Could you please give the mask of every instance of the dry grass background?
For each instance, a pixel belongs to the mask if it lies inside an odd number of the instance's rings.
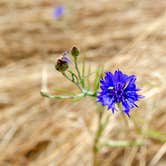
[[[72,85],[63,79],[61,75],[54,70],[55,59],[65,50],[71,48],[74,44],[81,49],[81,54],[87,56],[87,63],[91,65],[93,69],[99,65],[104,65],[106,70],[112,70],[119,68],[128,73],[137,74],[139,86],[143,87],[142,94],[146,96],[139,104],[139,109],[132,111],[131,120],[128,120],[128,126],[124,125],[121,115],[117,114],[111,118],[110,124],[105,133],[105,136],[115,139],[133,140],[144,139],[146,143],[143,147],[114,148],[110,149],[106,148],[98,155],[102,166],[133,166],[137,165],[142,166],[148,165],[153,166],[166,166],[166,143],[155,139],[146,133],[150,129],[154,129],[164,134],[166,133],[166,73],[166,0],[95,0],[91,1],[85,0],[70,1],[24,0],[1,0],[0,3],[0,119],[0,166],[20,166],[24,165],[33,166],[90,166],[92,163],[92,154],[91,149],[93,137],[87,129],[94,131],[96,126],[95,104],[87,98],[79,102],[52,100],[45,99],[40,96],[42,70],[45,66],[48,76],[48,87],[53,94],[53,88],[58,88],[75,89]],[[54,20],[51,15],[54,7],[59,3],[63,4],[66,8],[65,14],[62,20],[58,21]]]

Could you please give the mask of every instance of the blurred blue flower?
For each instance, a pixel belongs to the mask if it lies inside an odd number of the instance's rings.
[[[61,5],[60,5],[56,7],[53,12],[53,17],[57,19],[59,19],[61,16],[62,18],[62,16],[64,12],[64,7]]]
[[[67,55],[69,54],[69,51],[64,51],[62,57],[61,58],[62,60],[67,62],[69,65],[71,62]]]
[[[112,109],[113,114],[116,109],[115,104],[117,104],[121,106],[123,112],[129,116],[130,110],[135,107],[137,107],[138,106],[134,103],[137,101],[141,98],[144,97],[137,93],[140,89],[139,90],[136,86],[135,80],[136,82],[136,76],[134,75],[129,75],[129,76],[123,73],[119,70],[116,70],[114,73],[108,72],[105,73],[105,77],[104,78],[100,80],[101,85],[100,86],[101,91],[99,92],[98,93],[97,98],[99,99],[96,101],[102,103],[103,106],[107,106],[109,111],[109,109]]]

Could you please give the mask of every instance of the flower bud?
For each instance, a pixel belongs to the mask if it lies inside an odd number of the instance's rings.
[[[74,46],[71,51],[71,53],[73,57],[77,57],[79,54],[80,53],[78,48]]]
[[[55,66],[56,70],[60,71],[58,72],[63,72],[67,70],[69,66],[70,61],[65,55],[67,54],[64,54],[64,55],[57,59],[56,65]]]

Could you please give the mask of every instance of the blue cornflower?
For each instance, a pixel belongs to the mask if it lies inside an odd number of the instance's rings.
[[[121,106],[123,112],[129,116],[130,110],[135,107],[139,107],[134,103],[137,101],[141,98],[144,97],[137,93],[140,89],[139,90],[136,86],[135,80],[136,82],[136,76],[134,75],[127,75],[123,73],[119,70],[116,70],[114,73],[108,72],[105,73],[105,77],[104,78],[100,80],[100,87],[101,91],[97,93],[99,94],[97,96],[98,100],[97,101],[101,103],[102,103],[103,106],[107,106],[109,111],[109,109],[112,109],[113,114],[116,109],[115,104],[117,104],[120,106]]]
[[[56,7],[53,12],[53,17],[57,19],[58,19],[63,15],[64,11],[64,7],[60,5]]]

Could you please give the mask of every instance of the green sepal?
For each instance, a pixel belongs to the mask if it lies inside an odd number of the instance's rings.
[[[80,52],[78,48],[74,46],[71,51],[71,53],[73,57],[77,57],[78,56]]]

